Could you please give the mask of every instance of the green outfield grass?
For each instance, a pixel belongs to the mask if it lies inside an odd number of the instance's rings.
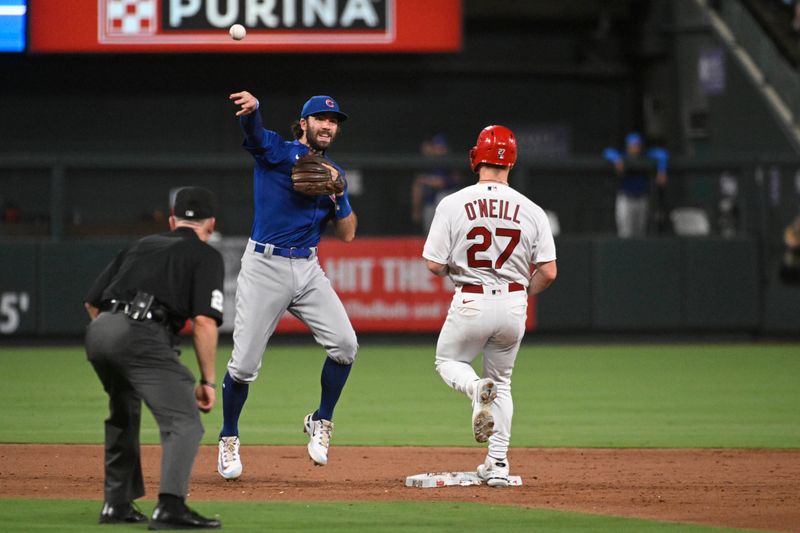
[[[741,344],[723,345],[537,345],[530,340],[520,351],[514,375],[515,410],[512,445],[518,447],[800,447],[800,345]],[[445,386],[433,368],[434,344],[409,346],[363,345],[336,413],[336,445],[478,446],[471,437],[469,401]],[[0,442],[101,443],[106,407],[105,395],[80,347],[17,348],[0,348],[0,406]],[[247,444],[304,444],[305,438],[299,430],[302,417],[319,403],[319,377],[324,352],[311,345],[304,347],[278,346],[267,351],[261,376],[253,386],[239,427]],[[204,419],[207,430],[204,443],[214,443],[221,420],[220,405]],[[143,442],[156,443],[159,437],[149,412],[144,419]],[[217,360],[220,379],[231,347],[222,346]],[[194,369],[194,356],[189,348],[181,358]]]
[[[657,532],[708,533],[730,531],[742,532],[747,530],[716,528],[544,510],[504,506],[491,506],[467,503],[273,503],[200,502],[192,505],[200,513],[220,518],[224,531],[316,531],[349,533],[402,531],[424,533],[485,531],[502,531],[506,533],[540,531],[553,532],[590,531],[594,533],[644,533]],[[33,531],[106,531],[111,527],[96,525],[99,506],[97,502],[53,500],[0,500],[0,522],[5,533],[25,533]],[[143,525],[114,525],[113,531],[144,531]],[[153,502],[143,501],[140,508],[148,515],[152,510]]]
[[[538,345],[530,339],[520,352],[514,376],[515,415],[512,447],[800,447],[800,345],[678,345],[590,346]],[[720,531],[724,529],[543,510],[449,502],[319,503],[197,502],[199,512],[220,515],[226,531],[300,531],[317,530],[350,532],[393,531],[473,531],[490,521],[494,531],[683,532]],[[480,446],[471,441],[469,400],[447,388],[432,368],[434,345],[392,346],[363,345],[336,414],[336,445]],[[107,399],[80,347],[16,348],[0,348],[0,406],[0,443],[101,443]],[[301,418],[317,404],[323,352],[310,344],[306,347],[275,346],[268,351],[261,377],[253,387],[240,425],[246,444],[304,444],[307,440],[299,430]],[[4,531],[84,531],[104,526],[95,525],[101,502],[81,501],[0,499],[0,528]],[[207,444],[214,444],[222,413],[219,406],[205,418]],[[157,430],[150,414],[146,414],[142,430],[144,443],[157,443]],[[220,348],[218,371],[221,380],[230,346]],[[194,355],[187,349],[182,358],[194,371]],[[142,530],[142,526],[114,526],[115,531]],[[153,500],[143,500],[142,511],[151,512]]]

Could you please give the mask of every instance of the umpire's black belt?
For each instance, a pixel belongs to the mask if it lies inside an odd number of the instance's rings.
[[[267,255],[275,255],[287,258],[302,258],[313,259],[316,255],[317,251],[317,247],[305,248],[296,247],[284,248],[267,244],[255,243],[254,248],[255,253]]]
[[[130,302],[112,299],[103,302],[100,307],[100,311],[104,312],[108,312],[113,314],[118,313],[122,313],[129,317],[133,313],[134,309]],[[156,307],[147,311],[145,318],[160,324],[167,324],[167,313],[162,307]]]

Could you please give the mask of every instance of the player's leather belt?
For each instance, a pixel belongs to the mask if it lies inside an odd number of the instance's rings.
[[[478,285],[466,284],[461,286],[461,293],[473,293],[484,294],[484,286]],[[508,283],[508,292],[524,291],[525,287],[518,283]]]
[[[316,248],[297,248],[299,247],[284,248],[273,246],[271,251],[271,255],[275,255],[288,258],[309,258],[316,254]],[[268,246],[259,243],[255,243],[254,250],[257,253],[264,253]]]

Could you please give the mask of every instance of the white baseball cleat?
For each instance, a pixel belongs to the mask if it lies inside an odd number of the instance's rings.
[[[242,464],[239,452],[240,442],[238,436],[230,436],[226,437],[221,437],[219,442],[218,461],[218,471],[222,477],[228,480],[235,479],[241,476],[242,470]]]
[[[494,381],[488,378],[483,378],[474,383],[473,400],[473,405],[472,424],[474,437],[477,442],[486,442],[493,433],[494,421],[491,411],[491,406],[497,396],[496,387]]]
[[[328,449],[334,425],[331,421],[322,419],[316,420],[312,420],[312,414],[308,414],[304,419],[304,424],[303,431],[309,435],[309,442],[307,446],[308,453],[315,465],[322,466],[326,465],[328,460]]]
[[[487,456],[484,463],[477,467],[477,474],[489,487],[507,487],[509,484],[509,464],[507,459],[497,460]]]

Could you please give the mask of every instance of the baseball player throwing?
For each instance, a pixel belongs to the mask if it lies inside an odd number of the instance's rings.
[[[508,176],[516,161],[516,141],[511,129],[493,124],[483,129],[470,153],[472,171],[478,174],[478,182],[446,197],[438,204],[423,252],[429,270],[439,276],[450,276],[456,289],[436,347],[436,369],[448,386],[467,395],[472,400],[472,424],[475,440],[488,443],[488,453],[484,463],[478,466],[478,474],[491,487],[508,486],[509,466],[507,457],[513,412],[511,377],[517,353],[524,334],[529,294],[537,294],[553,283],[557,272],[554,240],[546,214],[540,207],[508,186]],[[483,351],[483,367],[480,378],[470,364]]]
[[[254,219],[251,236],[243,256],[237,282],[234,330],[234,347],[223,382],[223,425],[219,439],[218,471],[226,479],[238,478],[242,473],[238,421],[247,397],[249,385],[257,378],[266,346],[280,319],[287,310],[306,324],[327,354],[322,370],[321,381],[322,392],[319,407],[304,418],[303,429],[309,436],[308,453],[316,465],[325,465],[328,460],[328,449],[333,427],[333,412],[347,379],[358,348],[357,339],[344,307],[324,273],[317,259],[317,247],[322,232],[330,220],[334,223],[336,238],[349,243],[355,238],[357,219],[349,203],[344,172],[337,164],[325,157],[326,151],[337,135],[339,124],[347,118],[334,99],[328,96],[313,96],[304,105],[294,132],[297,139],[286,142],[278,133],[263,128],[257,98],[245,90],[229,96],[239,108],[237,112],[245,136],[243,147],[254,157]],[[331,194],[320,194],[321,190],[307,189],[295,179],[300,174],[306,180],[317,171],[324,172]],[[312,160],[300,173],[296,170],[307,160]]]

